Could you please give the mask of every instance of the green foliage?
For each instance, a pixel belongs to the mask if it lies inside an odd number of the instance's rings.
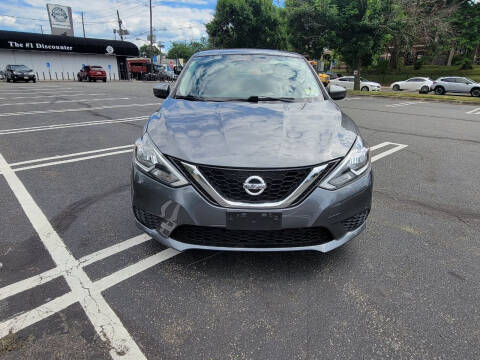
[[[385,59],[379,59],[376,64],[375,69],[379,74],[385,74],[388,72],[389,66],[389,61]]]
[[[150,44],[143,44],[139,49],[139,53],[143,56],[150,58],[151,56],[150,48]],[[161,52],[159,48],[154,45],[153,44],[152,50],[154,56],[159,55]]]
[[[452,22],[456,33],[453,40],[456,44],[456,47],[461,53],[462,60],[456,61],[461,64],[461,69],[471,69],[473,57],[477,46],[480,44],[480,3],[470,0],[462,3],[458,10],[453,17]]]
[[[282,10],[273,5],[271,0],[218,0],[214,16],[211,22],[206,25],[208,35],[211,46],[215,48],[255,48],[278,49],[286,49],[287,45],[284,20],[281,18]]]
[[[413,66],[414,71],[415,70],[418,70],[422,68],[423,64],[423,58],[418,59],[417,57]]]
[[[199,41],[181,42],[172,42],[172,46],[168,52],[167,57],[171,59],[179,58],[183,58],[185,62],[196,52],[208,49],[207,39],[203,38]]]

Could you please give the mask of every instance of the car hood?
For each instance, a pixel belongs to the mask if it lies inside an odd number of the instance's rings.
[[[345,156],[355,141],[358,131],[357,127],[349,117],[342,113],[333,101],[320,101],[285,103],[281,102],[258,103],[240,102],[196,102],[167,98],[159,111],[152,115],[147,126],[147,132],[162,153],[191,163],[233,167],[251,167],[274,168],[308,166],[317,164]]]
[[[368,81],[362,81],[361,83],[366,85],[381,86],[379,83]]]

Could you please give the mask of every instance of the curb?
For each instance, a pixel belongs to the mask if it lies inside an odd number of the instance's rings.
[[[382,95],[360,94],[356,93],[352,94],[353,93],[346,93],[352,96],[362,96],[375,98],[375,97],[395,99],[401,99],[412,100],[436,102],[445,103],[457,104],[476,105],[480,106],[480,101],[462,100],[444,100],[436,98],[423,97],[419,98],[420,97],[400,96]]]

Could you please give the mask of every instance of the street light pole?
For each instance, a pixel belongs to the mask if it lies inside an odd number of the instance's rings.
[[[82,20],[83,36],[85,39],[85,33],[84,18],[84,14],[82,10],[81,14]]]
[[[150,37],[150,55],[152,67],[152,71],[153,69],[153,36],[152,19],[152,0],[150,0]]]

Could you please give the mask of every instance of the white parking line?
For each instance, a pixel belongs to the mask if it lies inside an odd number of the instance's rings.
[[[55,113],[76,112],[81,111],[88,111],[105,109],[120,108],[131,107],[131,108],[147,106],[160,106],[160,103],[156,102],[157,103],[137,104],[123,104],[106,106],[90,107],[81,108],[67,109],[56,109],[44,110],[34,111],[20,112],[4,113],[0,114],[0,117],[16,116],[27,115],[44,114]]]
[[[421,101],[413,101],[415,102],[410,102],[400,103],[385,105],[387,107],[401,107],[406,106],[419,104],[423,104],[425,102]]]
[[[95,96],[106,95],[106,93],[91,93],[93,94],[87,93],[81,93],[79,94],[59,94],[51,95],[21,96],[10,97],[6,98],[4,97],[0,97],[0,100],[10,100],[23,99],[27,99],[48,98],[64,97],[83,96]]]
[[[397,145],[396,147],[386,151],[374,156],[371,158],[371,162],[374,162],[382,158],[392,154],[403,149],[407,147],[409,145],[391,143],[389,144],[393,145]]]
[[[113,359],[146,359],[142,352],[128,332],[118,317],[105,300],[98,289],[81,267],[72,267],[71,264],[75,264],[76,260],[70,252],[47,218],[18,177],[0,153],[0,168],[7,182],[48,252],[59,269],[64,270],[63,276],[71,289],[71,293],[81,305],[101,339],[109,343],[112,347],[110,354]],[[4,334],[6,328],[2,328]]]
[[[76,157],[78,156],[97,153],[102,152],[107,152],[107,151],[123,149],[127,148],[131,148],[133,145],[129,144],[131,145],[127,145],[105,148],[99,149],[81,152],[74,153],[63,155],[57,155],[49,157],[41,158],[30,160],[29,160],[8,164],[12,167],[14,167],[20,165],[36,163],[51,160],[55,160],[72,157]]]
[[[127,97],[122,97],[124,98],[105,98],[83,99],[78,99],[80,100],[74,99],[67,100],[49,101],[28,102],[22,103],[7,103],[1,104],[0,102],[0,107],[5,106],[19,106],[30,105],[47,104],[54,105],[59,103],[84,102],[106,101],[127,100],[131,99]]]
[[[480,115],[480,108],[476,108],[472,110],[465,113],[467,114]]]
[[[83,257],[78,260],[82,267],[85,267],[93,263],[128,249],[132,247],[143,243],[152,239],[146,234],[142,234],[122,242],[103,249]]]
[[[118,151],[105,153],[94,155],[77,158],[58,161],[51,162],[40,164],[23,167],[13,169],[14,172],[27,170],[39,168],[47,167],[55,165],[71,163],[75,162],[88,160],[114,155],[129,153],[133,151],[133,149],[126,149],[128,150],[124,150]]]
[[[83,122],[68,123],[52,125],[48,125],[33,127],[18,128],[10,129],[0,130],[0,136],[3,135],[23,133],[30,132],[42,131],[53,130],[76,127],[92,126],[97,125],[114,124],[118,123],[139,121],[146,120],[150,117],[148,116],[142,116],[138,117],[124,118],[118,119],[106,120],[102,120]]]

